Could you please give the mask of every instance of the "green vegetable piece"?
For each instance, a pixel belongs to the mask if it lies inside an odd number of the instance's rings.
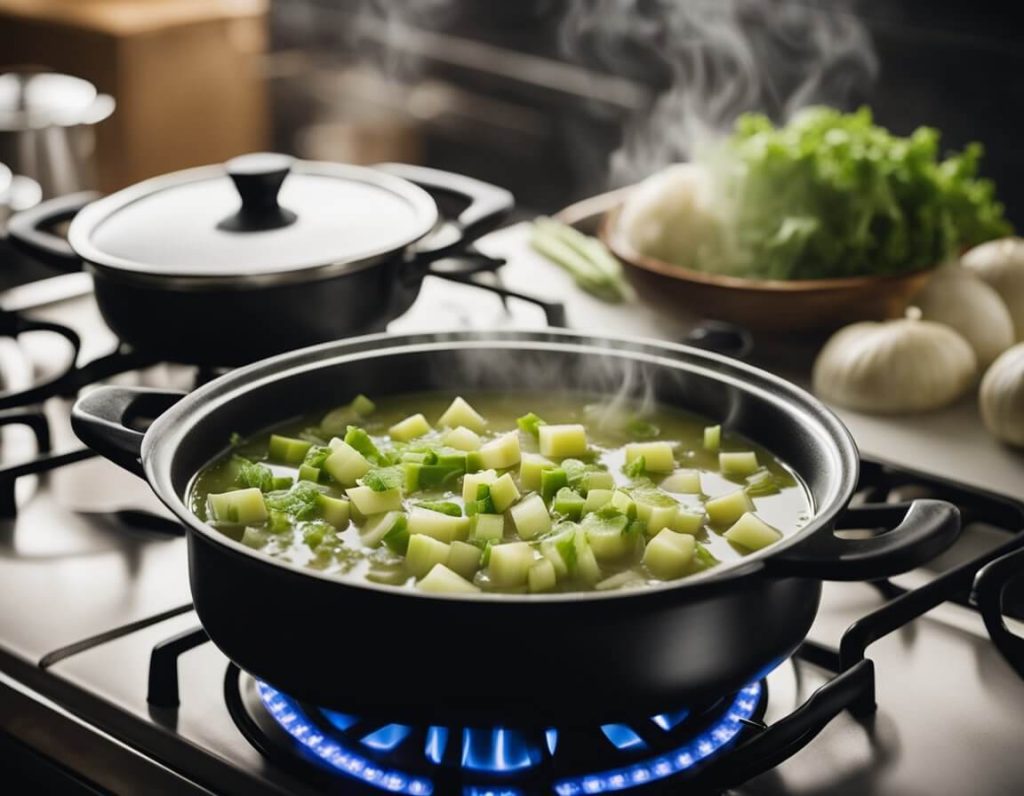
[[[489,484],[479,484],[477,487],[476,498],[470,501],[465,504],[467,517],[478,514],[493,514],[498,513],[491,495]]]
[[[541,554],[552,563],[559,578],[564,578],[572,575],[576,569],[576,544],[575,540],[577,528],[573,523],[562,523],[551,534],[546,536],[541,540],[540,547]]]
[[[422,508],[415,508],[410,512],[408,522],[410,534],[416,535],[420,534],[430,536],[446,543],[467,538],[470,526],[470,519],[466,517],[456,517]]]
[[[305,524],[302,530],[304,543],[311,548],[315,548],[321,545],[331,532],[333,534],[333,528],[328,523],[317,521]]]
[[[488,573],[493,584],[499,588],[508,588],[526,585],[530,567],[534,560],[533,550],[528,543],[521,542],[492,545],[488,565]]]
[[[366,485],[347,489],[346,494],[354,507],[364,515],[371,515],[391,511],[396,511],[402,509],[402,491],[397,487],[377,492]]]
[[[522,539],[531,539],[547,532],[552,526],[551,519],[543,499],[538,494],[531,494],[510,508],[509,513],[517,532]]]
[[[586,533],[580,527],[575,534],[576,560],[576,576],[585,583],[589,585],[594,585],[602,579],[602,572],[594,551],[590,544]]]
[[[462,494],[463,502],[467,504],[477,499],[478,485],[483,484],[489,485],[498,479],[497,473],[493,470],[485,470],[479,472],[467,474],[463,479]]]
[[[449,556],[447,566],[469,582],[481,567],[482,551],[478,546],[461,541],[453,541],[450,545]]]
[[[590,471],[583,474],[580,488],[583,493],[587,495],[593,490],[613,490],[615,486],[615,481],[613,476],[610,472],[604,471]]]
[[[313,444],[309,441],[272,434],[269,441],[268,450],[268,455],[270,459],[284,464],[295,465],[302,463],[306,454]]]
[[[624,473],[629,477],[634,479],[643,476],[646,471],[646,461],[643,456],[639,456],[624,466]]]
[[[550,468],[542,471],[541,476],[541,485],[540,492],[542,497],[545,502],[550,502],[559,490],[569,485],[568,477],[565,471],[561,468]]]
[[[350,503],[346,500],[332,497],[319,492],[316,496],[316,503],[320,516],[334,527],[339,529],[348,526],[350,518]]]
[[[311,445],[304,457],[303,463],[318,468],[322,469],[325,462],[332,452],[332,448],[328,446]]]
[[[306,464],[304,464],[299,467],[298,474],[298,479],[301,481],[305,481],[314,483],[318,483],[321,477],[322,469]]]
[[[588,492],[583,509],[584,514],[596,511],[609,503],[612,499],[614,492],[610,489],[591,489]]]
[[[707,451],[716,452],[719,450],[721,441],[721,425],[706,427],[703,432],[703,446]]]
[[[370,470],[372,465],[366,458],[348,443],[338,440],[332,446],[328,455],[322,464],[323,469],[335,480],[343,486],[349,486],[353,485]]]
[[[252,487],[218,494],[209,494],[208,499],[209,512],[215,521],[229,524],[246,525],[254,525],[262,523],[267,519],[267,506],[264,500],[264,496],[259,488]]]
[[[461,507],[456,503],[448,501],[423,501],[416,504],[417,507],[454,517],[461,517],[463,513]]]
[[[637,517],[637,509],[635,501],[631,498],[629,494],[621,490],[615,490],[609,503],[610,509],[625,515],[630,519]]]
[[[407,528],[407,518],[401,511],[392,510],[370,517],[360,531],[360,540],[365,547],[378,547],[390,534],[395,533],[398,538]]]
[[[264,492],[272,491],[274,487],[274,477],[272,471],[264,465],[239,456],[233,456],[231,462],[232,466],[237,468],[235,484],[244,488],[257,488]]]
[[[657,473],[667,473],[672,471],[675,466],[674,452],[671,443],[664,441],[630,443],[625,446],[625,457],[627,466],[640,458],[644,458],[644,467],[646,471]]]
[[[401,521],[397,521],[392,524],[391,529],[386,532],[382,539],[383,544],[397,554],[404,555],[406,554],[410,537],[407,518],[403,517]]]
[[[479,513],[472,517],[470,525],[470,540],[475,543],[482,544],[501,541],[504,533],[504,519],[502,515]]]
[[[718,559],[703,545],[697,542],[695,546],[695,550],[693,562],[694,571],[702,571],[712,567],[720,563]]]
[[[620,513],[612,511],[602,511],[586,515],[580,525],[580,529],[586,536],[586,540],[595,557],[600,561],[614,561],[622,559],[636,549],[638,535],[628,532],[631,522],[629,518]]]
[[[518,418],[516,422],[520,430],[530,434],[536,438],[539,434],[539,426],[546,425],[545,421],[533,412],[527,414]]]
[[[485,568],[489,565],[491,552],[492,548],[498,543],[489,541],[484,544],[481,560],[481,567]]]
[[[780,485],[777,478],[768,469],[762,469],[747,478],[747,484],[745,488],[747,494],[753,497],[761,497],[779,493],[780,491]]]
[[[266,504],[270,509],[284,512],[299,520],[312,519],[316,514],[318,507],[318,501],[321,490],[313,483],[301,480],[286,492],[280,493],[276,492],[266,495]]]
[[[536,593],[552,591],[555,587],[557,582],[557,576],[555,568],[552,562],[546,558],[535,562],[530,567],[528,571],[528,588],[531,593]]]
[[[291,530],[292,526],[291,520],[286,512],[275,510],[269,510],[265,527],[268,532],[274,534],[281,534]]]
[[[398,466],[371,469],[362,478],[360,483],[376,492],[383,492],[393,489],[399,489],[405,484],[405,475],[402,468]]]
[[[522,453],[519,472],[520,485],[523,491],[539,491],[541,487],[541,474],[544,469],[556,467],[555,463],[544,457],[531,453]]]
[[[410,573],[417,578],[422,578],[437,564],[443,564],[447,562],[450,550],[450,546],[446,543],[423,534],[414,534],[409,536],[405,560],[406,565]]]
[[[585,503],[584,498],[569,487],[563,487],[558,490],[554,497],[553,504],[553,510],[558,513],[572,520],[579,520],[582,516]]]
[[[274,476],[272,482],[273,491],[287,490],[293,485],[294,479],[290,476]]]
[[[551,219],[539,218],[534,222],[529,243],[536,251],[569,273],[579,287],[605,301],[618,302],[633,297],[633,291],[622,275],[621,266],[601,241],[586,235],[569,226]]]
[[[344,438],[344,442],[349,445],[362,455],[367,461],[377,464],[382,464],[383,460],[379,450],[366,431],[359,427],[349,425]]]

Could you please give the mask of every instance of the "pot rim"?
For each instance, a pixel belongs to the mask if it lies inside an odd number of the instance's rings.
[[[207,165],[169,173],[141,181],[88,204],[73,218],[66,237],[74,252],[95,271],[118,280],[146,285],[191,290],[206,290],[227,287],[262,287],[309,282],[375,266],[427,236],[437,225],[440,216],[437,204],[427,191],[407,180],[372,167],[316,161],[294,160],[291,167],[291,172],[369,183],[389,190],[405,199],[413,206],[417,222],[404,237],[394,242],[328,261],[289,266],[253,274],[242,271],[201,274],[176,270],[175,266],[154,265],[109,254],[93,243],[92,236],[99,226],[124,207],[160,191],[228,175],[224,164]]]
[[[763,571],[769,558],[830,527],[837,513],[848,505],[859,476],[859,453],[851,434],[832,411],[802,388],[760,369],[724,356],[688,346],[636,337],[592,335],[566,330],[452,331],[425,332],[398,336],[380,333],[317,345],[268,358],[227,373],[190,393],[155,420],[143,437],[141,459],[147,480],[159,498],[189,530],[235,554],[245,556],[264,566],[279,567],[295,575],[329,580],[335,587],[377,591],[383,597],[428,599],[467,603],[496,603],[545,606],[593,601],[658,599],[671,592],[701,593]],[[470,596],[424,593],[406,588],[342,578],[275,558],[230,539],[195,516],[172,485],[171,466],[180,443],[199,417],[273,382],[339,363],[386,357],[393,354],[494,347],[613,356],[689,372],[714,379],[801,414],[807,423],[817,426],[829,457],[832,482],[825,499],[805,526],[776,543],[737,560],[688,577],[638,589],[523,595],[484,592]],[[189,490],[197,473],[189,477]]]

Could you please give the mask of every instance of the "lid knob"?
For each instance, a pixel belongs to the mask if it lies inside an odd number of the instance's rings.
[[[276,153],[252,153],[233,158],[226,163],[226,169],[240,196],[242,204],[238,212],[224,219],[218,224],[218,228],[230,231],[256,231],[276,229],[289,225],[297,219],[297,215],[278,204],[278,193],[291,168],[293,160],[290,156]]]

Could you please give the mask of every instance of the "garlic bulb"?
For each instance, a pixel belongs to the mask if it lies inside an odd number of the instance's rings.
[[[912,300],[912,304],[918,307],[924,319],[948,325],[958,332],[973,348],[981,368],[987,367],[997,356],[1014,343],[1014,323],[1004,302],[996,291],[972,272],[955,265],[948,265],[936,270],[926,285]]]
[[[998,240],[990,241],[973,248],[963,255],[961,261],[962,265],[977,274],[996,290],[1006,304],[1014,324],[1016,341],[1024,341],[1024,238],[1004,238]]]
[[[982,379],[979,396],[979,405],[983,421],[990,432],[999,439],[1013,445],[1024,446],[1024,343],[1019,343],[1006,351],[992,364]]]
[[[902,319],[883,322],[861,322],[841,329],[830,338],[815,360],[812,377],[815,392],[826,400],[855,410],[878,413],[900,413],[930,410],[946,405],[961,396],[973,383],[976,372],[976,357],[972,348],[957,332],[947,326],[923,320]]]

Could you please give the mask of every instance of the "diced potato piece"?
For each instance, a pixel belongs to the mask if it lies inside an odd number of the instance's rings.
[[[470,581],[480,568],[482,557],[482,550],[475,545],[460,541],[453,541],[450,545],[449,556],[447,566],[464,578]]]
[[[650,537],[664,528],[671,527],[672,522],[678,513],[679,507],[675,505],[654,505],[642,502],[637,502],[637,516],[647,525],[647,533]]]
[[[470,538],[475,541],[485,542],[490,541],[495,543],[500,542],[503,536],[505,519],[502,515],[488,514],[478,514],[471,517],[470,530]]]
[[[675,466],[674,452],[671,443],[664,441],[657,441],[653,442],[633,443],[625,445],[625,455],[627,465],[642,457],[645,463],[645,470],[649,472],[671,472]]]
[[[591,517],[581,525],[581,532],[586,534],[587,544],[598,561],[613,561],[621,559],[635,550],[637,542],[637,535],[625,532],[630,521],[624,517],[617,517],[613,520],[600,520],[593,522],[598,517]]]
[[[613,475],[607,471],[586,472],[583,477],[581,486],[585,494],[589,495],[589,492],[593,490],[613,490],[615,486],[615,481]]]
[[[552,509],[559,514],[573,520],[579,520],[582,516],[585,503],[584,498],[572,489],[567,487],[562,487],[556,494],[552,502]]]
[[[753,552],[768,546],[780,540],[783,536],[781,532],[767,524],[753,513],[745,513],[724,533],[724,537],[733,543]]]
[[[268,446],[268,455],[271,460],[295,466],[300,464],[312,445],[310,441],[271,434]]]
[[[321,517],[326,521],[336,528],[344,528],[349,524],[350,516],[350,502],[346,500],[338,498],[334,498],[322,493],[316,496],[316,502]]]
[[[589,584],[595,584],[602,579],[602,573],[594,552],[587,541],[585,533],[578,529],[575,535],[576,557],[576,573],[580,579]]]
[[[554,463],[548,459],[537,454],[527,453],[522,453],[519,472],[520,484],[524,491],[539,491],[541,487],[541,474],[543,470],[555,467]]]
[[[746,452],[719,452],[719,468],[721,473],[728,477],[745,477],[754,473],[760,468],[755,452],[748,451]]]
[[[417,588],[425,592],[434,593],[464,594],[477,593],[480,589],[441,563],[436,563],[427,575],[417,583]]]
[[[637,516],[636,504],[629,494],[621,490],[618,490],[613,493],[610,503],[611,506],[621,513],[632,519]]]
[[[755,506],[743,488],[709,500],[705,504],[705,509],[710,523],[717,526],[726,526],[731,525],[735,522],[745,513],[754,511]]]
[[[584,514],[590,513],[596,511],[611,501],[614,493],[611,489],[597,488],[588,490],[583,509]]]
[[[398,487],[378,492],[366,486],[361,486],[347,489],[346,494],[356,509],[364,515],[369,515],[402,509],[402,492]]]
[[[463,426],[479,434],[486,430],[487,422],[473,407],[460,396],[455,398],[452,403],[441,416],[438,421],[439,426],[454,429]]]
[[[675,515],[669,525],[670,530],[680,533],[685,533],[695,535],[701,531],[704,520],[704,514],[687,509],[683,507],[679,507]]]
[[[534,492],[510,508],[510,515],[515,526],[517,532],[522,539],[531,539],[551,529],[552,523],[547,507],[541,497]]]
[[[511,475],[508,472],[500,477],[490,485],[490,496],[496,512],[502,513],[520,498],[520,493]]]
[[[716,452],[719,450],[721,438],[721,425],[705,427],[703,434],[703,446],[707,451]]]
[[[576,528],[570,524],[565,530],[545,538],[540,544],[540,553],[553,564],[557,577],[565,577],[569,572],[570,568],[575,568],[575,542]]]
[[[647,569],[657,578],[667,580],[681,577],[687,570],[693,558],[695,547],[695,541],[692,535],[676,533],[665,528],[648,542],[642,560]]]
[[[332,453],[323,461],[323,469],[332,477],[344,486],[351,486],[371,469],[371,463],[366,459],[354,448],[342,440],[336,438],[331,441]]]
[[[443,513],[420,507],[415,507],[410,512],[408,518],[408,529],[410,534],[414,535],[419,534],[426,535],[444,542],[449,542],[466,539],[469,533],[470,517],[454,517]]]
[[[477,433],[464,426],[459,426],[446,433],[443,438],[444,443],[450,447],[458,450],[467,451],[474,451],[479,449],[481,445],[481,438]]]
[[[534,560],[532,547],[524,542],[516,542],[496,545],[491,548],[488,570],[490,577],[495,586],[502,588],[514,587],[526,584],[528,577],[528,572]]]
[[[431,429],[428,421],[422,413],[417,413],[395,424],[389,428],[389,436],[396,441],[407,441],[414,438],[428,433]]]
[[[528,586],[531,593],[545,592],[551,590],[555,587],[557,580],[555,568],[551,561],[547,559],[541,559],[531,565],[528,574]]]
[[[514,466],[520,462],[521,454],[518,432],[511,432],[484,444],[475,454],[480,467],[491,469],[502,469]]]
[[[557,458],[564,458],[585,455],[588,449],[588,445],[585,427],[580,424],[565,424],[561,425],[544,425],[539,427],[539,449],[542,456]]]
[[[681,469],[674,472],[662,480],[659,486],[665,491],[682,494],[700,494],[702,490],[699,471],[691,469]]]
[[[443,564],[447,562],[450,552],[450,548],[448,544],[423,534],[413,534],[409,538],[405,561],[409,570],[415,577],[420,578],[427,574],[436,564]]]
[[[495,470],[491,469],[473,473],[466,474],[463,479],[462,496],[465,503],[469,503],[477,499],[477,487],[481,485],[489,485],[494,483],[497,479],[497,474]]]
[[[259,524],[265,521],[268,515],[262,492],[259,488],[254,487],[215,494],[209,494],[208,499],[208,506],[213,519],[219,522],[242,525],[252,525]]]
[[[390,511],[370,517],[360,531],[360,539],[363,545],[370,547],[377,547],[383,540],[385,536],[394,529],[397,524],[406,522],[406,516],[400,511]]]

